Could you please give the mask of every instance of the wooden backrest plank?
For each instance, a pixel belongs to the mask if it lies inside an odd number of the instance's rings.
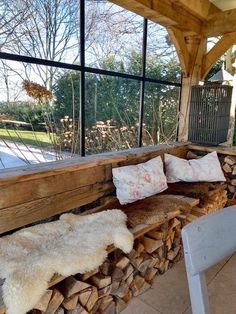
[[[35,180],[39,178],[43,178],[68,172],[69,171],[75,171],[95,167],[101,165],[105,165],[112,164],[113,166],[118,165],[134,164],[145,161],[151,158],[168,153],[181,157],[186,157],[187,144],[180,143],[176,143],[172,145],[159,144],[160,145],[127,150],[123,151],[107,153],[83,157],[77,157],[60,161],[50,162],[35,165],[31,165],[1,170],[0,175],[0,186],[19,182]]]
[[[26,203],[3,209],[0,212],[0,234],[23,226],[58,214],[60,214],[74,208],[82,206],[91,203],[95,201],[110,191],[110,194],[114,189],[113,185],[109,182],[110,183],[99,183],[92,185],[87,186],[48,197],[36,200]]]
[[[0,174],[0,233],[15,229],[23,226],[70,210],[96,201],[106,195],[111,195],[114,190],[114,186],[112,182],[112,168],[116,167],[144,162],[159,155],[163,157],[164,153],[169,153],[181,157],[185,157],[188,149],[186,144],[178,143],[174,145],[161,145],[130,150],[77,158],[51,163],[2,170]]]
[[[91,168],[84,169],[72,172],[70,171],[66,172],[59,175],[55,175],[30,181],[26,181],[14,183],[9,185],[5,185],[0,188],[0,209],[20,204],[27,203],[31,201],[47,197],[50,197],[54,195],[97,183],[102,182],[106,182],[110,180],[111,175],[107,175],[109,171],[111,174],[111,165],[104,165]]]
[[[227,155],[236,156],[236,147],[228,146],[204,146],[197,144],[189,144],[188,147],[191,150],[199,151],[204,152],[210,153],[214,151],[215,151],[219,154]]]

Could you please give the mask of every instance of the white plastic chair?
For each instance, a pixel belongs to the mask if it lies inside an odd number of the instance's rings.
[[[208,314],[210,313],[205,276],[204,271],[215,264],[219,262],[223,259],[229,256],[236,251],[236,206],[231,206],[216,212],[200,218],[193,222],[185,226],[182,230],[182,237],[183,241],[185,262],[187,274],[190,295],[192,310],[192,314]]]

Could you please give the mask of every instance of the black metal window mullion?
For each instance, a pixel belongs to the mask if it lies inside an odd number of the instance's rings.
[[[135,80],[140,82],[140,91],[139,114],[138,143],[138,147],[142,146],[143,123],[144,109],[145,85],[146,82],[171,86],[181,87],[183,82],[179,83],[151,78],[146,76],[146,67],[147,45],[148,24],[148,20],[144,18],[143,25],[142,57],[141,75],[137,75],[106,70],[97,68],[87,67],[85,64],[85,0],[81,0],[80,3],[80,65],[37,58],[38,57],[32,57],[12,54],[10,53],[0,52],[0,59],[15,61],[33,64],[43,65],[71,70],[80,71],[80,116],[79,120],[80,124],[80,155],[85,156],[86,147],[85,146],[85,74],[88,73],[98,74]],[[181,100],[181,93],[180,98]]]
[[[118,77],[126,79],[131,79],[139,81],[142,81],[142,76],[131,74],[101,69],[78,65],[79,64],[72,64],[61,62],[44,59],[41,59],[33,57],[18,55],[12,54],[10,53],[0,52],[0,59],[22,62],[26,63],[35,64],[46,66],[56,67],[71,70],[80,71],[84,71],[85,73],[89,73],[105,75],[114,77]],[[172,86],[181,87],[181,83],[179,83],[163,80],[147,77],[145,77],[145,81],[148,82]]]
[[[85,0],[81,0],[80,3],[80,63],[81,67],[80,84],[80,154],[82,157],[85,156],[85,67],[85,16]]]
[[[180,113],[182,98],[182,88],[180,88],[179,93],[179,99],[178,108],[178,112]],[[178,141],[180,133],[179,135],[179,116],[178,118],[178,122],[176,132],[176,136],[175,140]],[[181,81],[180,85],[181,83],[180,87],[182,87],[183,77],[183,73],[181,73]]]
[[[139,120],[138,139],[138,147],[141,147],[142,145],[143,122],[144,105],[145,87],[146,65],[146,61],[147,41],[147,19],[144,19],[143,26],[143,34],[142,53],[142,62],[141,75],[142,79],[140,83],[140,97],[139,116]]]

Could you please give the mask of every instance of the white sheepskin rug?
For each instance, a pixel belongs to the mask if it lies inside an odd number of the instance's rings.
[[[3,299],[7,310],[7,314],[24,314],[33,308],[44,293],[48,286],[48,282],[52,277],[56,273],[66,276],[91,271],[103,263],[107,256],[107,246],[112,244],[126,253],[131,252],[133,245],[133,236],[126,227],[126,216],[121,210],[113,209],[85,216],[66,214],[62,215],[58,221],[38,225],[28,228],[23,229],[13,234],[0,239],[0,277],[5,279],[3,287]]]

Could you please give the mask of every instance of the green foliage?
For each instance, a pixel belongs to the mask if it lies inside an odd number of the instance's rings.
[[[12,102],[8,103],[4,102],[1,103],[0,104],[0,114],[2,115],[6,115],[8,116],[10,120],[14,120],[26,122],[31,124],[33,126],[28,128],[30,129],[33,127],[34,130],[41,130],[45,128],[39,123],[44,123],[45,121],[45,113],[46,111],[48,115],[51,110],[48,104],[43,106],[28,102]]]
[[[217,61],[213,66],[205,78],[205,81],[207,81],[220,70],[221,70],[222,66],[224,62],[223,59],[221,59]]]
[[[31,145],[42,147],[47,147],[52,145],[50,138],[50,137],[47,133],[43,132],[39,132],[22,130],[18,130],[14,129],[14,130],[2,128],[0,128],[0,138],[5,140],[18,142]]]
[[[68,71],[59,77],[53,87],[53,92],[55,99],[53,109],[53,113],[54,117],[57,122],[65,116],[74,117],[76,121],[79,119],[80,91],[80,72],[76,71]]]
[[[85,98],[86,126],[89,129],[99,121],[113,120],[117,126],[127,125],[131,126],[138,122],[139,103],[140,93],[140,82],[134,80],[87,73],[86,76],[85,89],[86,93]],[[145,123],[151,129],[153,124],[161,123],[153,117],[160,111],[160,103],[162,107],[162,114],[163,124],[168,125],[166,129],[170,130],[172,124],[176,122],[176,116],[178,109],[178,102],[179,92],[178,88],[150,83],[146,83],[145,102]],[[70,71],[59,77],[54,86],[53,90],[55,98],[54,107],[54,115],[57,121],[67,116],[77,121],[79,117],[79,107],[80,73],[75,71]],[[180,68],[177,59],[170,59],[168,63],[163,63],[153,58],[149,58],[147,64],[147,70],[148,76],[163,80],[176,81],[180,80]],[[102,68],[120,72],[124,72],[131,73],[138,72],[141,62],[141,56],[133,51],[128,64],[124,65],[122,61],[118,62],[112,57],[107,58],[104,62]]]

